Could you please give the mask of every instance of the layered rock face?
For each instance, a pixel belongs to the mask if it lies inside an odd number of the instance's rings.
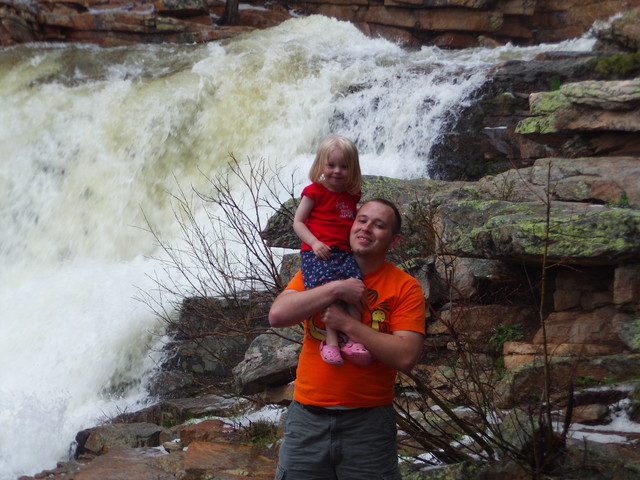
[[[216,0],[161,0],[130,3],[119,0],[38,0],[27,2],[16,0],[1,0],[0,5],[0,46],[35,41],[87,42],[111,46],[138,43],[176,42],[181,43],[206,42],[238,34],[249,28],[268,28],[289,18],[289,9],[306,14],[320,14],[351,22],[369,35],[384,37],[408,46],[435,45],[446,48],[461,48],[473,46],[502,44],[509,42],[522,45],[556,41],[579,36],[589,29],[596,20],[606,20],[616,13],[640,6],[640,0],[581,1],[531,0],[389,0],[382,2],[367,0],[324,0],[284,2],[251,2],[261,9],[242,9],[238,26],[219,27],[215,23],[223,13],[225,2]]]
[[[368,34],[392,39],[407,45],[435,45],[447,48],[462,48],[486,44],[505,43],[526,44],[559,41],[563,39],[581,36],[597,19],[604,20],[617,13],[639,5],[636,1],[611,1],[605,2],[591,1],[521,0],[386,0],[382,3],[363,0],[359,1],[341,0],[302,0],[289,4],[295,7],[299,6],[307,13],[317,13],[353,22]]]
[[[130,2],[120,0],[74,1],[46,0],[42,2],[25,2],[10,0],[1,0],[0,5],[0,45],[5,46],[27,42],[46,41],[92,43],[104,46],[117,46],[144,43],[198,43],[218,40],[237,35],[255,28],[267,28],[290,18],[285,8],[277,6],[268,11],[261,11],[257,17],[252,10],[243,11],[240,16],[240,24],[232,27],[219,26],[215,23],[224,11],[225,2],[208,3],[204,0],[169,0]]]

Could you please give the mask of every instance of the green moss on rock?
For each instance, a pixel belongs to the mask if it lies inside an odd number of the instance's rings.
[[[563,107],[570,105],[570,100],[559,90],[554,91],[537,93],[533,96],[530,105],[530,112],[534,115],[540,115],[554,112]]]
[[[448,249],[459,255],[486,258],[519,258],[539,261],[544,252],[547,225],[545,204],[529,202],[515,203],[497,201],[459,201],[443,205],[437,210],[447,228],[442,238]],[[610,209],[598,206],[593,208],[554,201],[549,224],[548,256],[555,260],[571,259],[577,262],[632,258],[640,254],[640,212],[632,210]]]
[[[517,124],[515,132],[522,135],[539,134],[545,134],[554,133],[558,131],[554,125],[556,116],[550,113],[550,115],[538,116],[525,118]]]

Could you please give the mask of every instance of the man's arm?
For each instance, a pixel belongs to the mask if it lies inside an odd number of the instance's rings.
[[[333,281],[309,290],[301,291],[289,289],[283,291],[276,299],[272,305],[269,314],[269,321],[271,326],[278,328],[286,327],[294,325],[314,314],[322,311],[330,305],[338,301],[364,306],[366,302],[366,287],[361,280],[352,278],[345,280]]]
[[[420,358],[424,341],[424,337],[421,333],[409,331],[396,331],[391,334],[379,332],[364,324],[359,320],[349,315],[345,309],[337,305],[330,305],[323,314],[323,320],[326,326],[341,331],[347,335],[352,342],[363,344],[369,351],[373,357],[390,367],[404,373],[409,373]]]

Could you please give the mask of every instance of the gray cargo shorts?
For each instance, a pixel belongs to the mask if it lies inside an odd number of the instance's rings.
[[[279,454],[279,460],[275,480],[402,480],[398,467],[397,444],[397,431],[393,406],[389,405],[376,407],[341,410],[335,410],[303,405],[294,401],[288,408],[284,424],[285,435]]]

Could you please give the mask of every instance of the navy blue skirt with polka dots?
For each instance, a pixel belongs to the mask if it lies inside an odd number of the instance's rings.
[[[307,290],[320,285],[336,280],[342,280],[350,278],[362,279],[362,275],[355,259],[351,253],[340,250],[334,247],[331,252],[330,260],[324,260],[317,257],[313,251],[301,251],[301,264],[304,286]]]

